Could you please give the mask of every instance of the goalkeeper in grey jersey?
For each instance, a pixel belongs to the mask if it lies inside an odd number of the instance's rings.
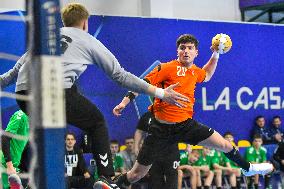
[[[183,107],[182,101],[188,101],[188,98],[172,90],[179,84],[172,85],[165,89],[158,88],[149,84],[123,69],[120,65],[118,61],[114,56],[103,44],[88,33],[88,20],[89,14],[85,7],[77,3],[71,3],[62,9],[62,19],[65,27],[61,28],[61,43],[62,51],[64,84],[66,100],[66,113],[67,123],[74,125],[89,133],[92,139],[94,156],[96,160],[98,168],[98,174],[107,177],[114,175],[110,150],[109,147],[109,137],[105,121],[103,115],[95,105],[77,91],[77,87],[74,83],[86,69],[88,65],[94,64],[101,68],[110,78],[122,86],[126,87],[132,91],[145,93],[158,98],[163,99],[163,101]],[[30,62],[27,51],[17,62],[13,69],[0,76],[1,87],[7,86],[17,75],[16,90],[17,94],[29,94],[27,78],[28,66]],[[17,100],[18,104],[23,111],[27,112],[27,106],[26,102]]]

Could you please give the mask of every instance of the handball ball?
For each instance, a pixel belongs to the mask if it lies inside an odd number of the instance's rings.
[[[217,34],[216,36],[212,38],[212,45],[213,49],[214,49],[221,54],[225,54],[226,53],[230,50],[232,46],[232,42],[229,36],[225,34],[221,33],[222,34]]]

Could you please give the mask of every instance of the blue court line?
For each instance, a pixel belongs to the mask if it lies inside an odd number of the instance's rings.
[[[25,17],[22,12],[22,11],[19,10],[17,11],[20,17],[22,18],[23,22],[25,22]]]
[[[157,61],[153,61],[155,62],[145,70],[145,71],[138,77],[142,79],[149,73],[158,65],[161,63],[159,60],[155,60]],[[137,115],[138,119],[140,119],[141,115],[140,110],[139,112],[139,108],[134,98],[133,102]],[[150,99],[150,95],[149,97],[148,95],[149,101],[151,101]]]
[[[161,63],[159,60],[156,60],[153,64],[144,71],[139,77],[142,79],[149,73],[158,65]]]
[[[104,19],[105,19],[103,16],[101,24],[99,26],[96,31],[93,35],[96,39],[97,37],[101,31],[102,28],[104,24]]]

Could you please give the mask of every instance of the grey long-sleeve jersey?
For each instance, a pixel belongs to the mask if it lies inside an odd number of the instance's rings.
[[[86,69],[88,65],[95,64],[103,70],[111,79],[115,81],[119,84],[133,91],[145,93],[150,84],[132,74],[124,70],[120,65],[118,61],[115,57],[102,43],[92,36],[86,32],[80,29],[72,27],[65,27],[61,29],[61,43],[63,51],[62,59],[64,80],[64,88],[71,88],[74,83]],[[18,75],[16,86],[16,91],[28,90],[27,78],[28,62],[30,62],[26,53],[18,60],[16,64],[13,68],[4,74],[0,76],[1,87],[3,87],[13,81],[14,78]]]
[[[7,72],[2,75],[0,75],[0,82],[1,88],[9,85],[10,84],[14,83],[17,79],[18,74],[21,68],[22,69],[25,67],[22,67],[24,63],[28,61],[29,60],[23,60],[29,58],[29,56],[27,56],[28,52],[27,52],[19,59],[12,69],[11,69]],[[28,82],[25,80],[28,78],[22,78],[20,79],[24,82]]]

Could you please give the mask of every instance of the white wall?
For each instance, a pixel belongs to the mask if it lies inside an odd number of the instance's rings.
[[[173,6],[175,18],[176,17],[180,18],[199,19],[217,20],[240,21],[241,17],[239,7],[239,0],[185,0],[174,0],[174,6]]]
[[[174,18],[197,19],[217,20],[236,21],[241,21],[238,0],[79,0],[75,1],[69,0],[61,0],[61,4],[64,5],[70,2],[78,2],[83,4],[87,7],[91,14],[106,15],[129,16],[142,16],[153,17]],[[24,0],[0,0],[0,10],[12,10],[19,9],[24,10]]]
[[[13,2],[10,0],[0,0],[0,11],[3,12],[1,11],[12,10],[24,10],[25,5],[25,1],[23,0],[13,0]]]
[[[111,15],[130,16],[140,16],[141,14],[141,10],[140,1],[142,0],[76,0],[78,1],[70,0],[61,0],[61,6],[71,2],[76,2],[84,4],[87,7],[91,14],[104,15]]]

